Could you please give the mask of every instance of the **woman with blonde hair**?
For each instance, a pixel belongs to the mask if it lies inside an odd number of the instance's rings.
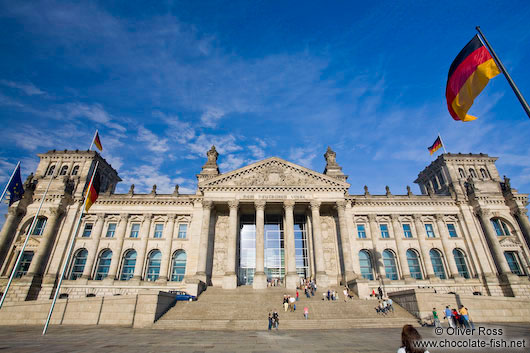
[[[415,328],[411,325],[404,325],[402,331],[401,337],[402,343],[402,347],[398,349],[397,353],[430,353],[423,348],[415,347],[414,342],[421,341],[421,336]]]

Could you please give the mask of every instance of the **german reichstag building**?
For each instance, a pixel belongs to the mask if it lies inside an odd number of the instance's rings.
[[[442,154],[421,172],[415,181],[420,187],[421,195],[414,195],[408,186],[406,194],[392,194],[388,187],[383,195],[372,195],[366,186],[362,195],[350,195],[347,180],[330,147],[325,154],[326,166],[322,174],[276,157],[272,157],[224,174],[219,173],[217,152],[213,146],[207,153],[207,160],[198,176],[198,186],[195,194],[180,194],[177,186],[172,194],[158,194],[155,185],[149,194],[136,194],[132,185],[127,194],[114,193],[120,178],[115,170],[95,151],[51,151],[39,155],[40,162],[34,176],[27,178],[24,198],[10,207],[0,234],[0,287],[4,289],[49,180],[53,179],[7,299],[18,301],[50,298],[65,258],[65,254],[82,207],[82,195],[97,160],[101,177],[101,191],[98,200],[83,217],[61,292],[72,298],[80,297],[134,294],[143,289],[162,291],[184,290],[197,295],[209,285],[229,289],[247,285],[260,290],[272,284],[294,289],[302,277],[315,279],[320,288],[347,284],[359,297],[365,297],[382,285],[387,292],[423,287],[433,287],[438,293],[477,294],[488,296],[530,297],[530,226],[526,208],[528,197],[512,188],[508,178],[501,179],[495,165],[497,158],[482,154]]]

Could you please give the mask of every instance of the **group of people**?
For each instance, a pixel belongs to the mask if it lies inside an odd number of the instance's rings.
[[[296,298],[289,295],[284,295],[283,302],[284,311],[286,312],[289,310],[290,312],[294,312],[296,309],[296,303],[295,303],[298,299],[298,291],[297,294]]]
[[[393,302],[394,301],[390,298],[386,298],[386,299],[381,300],[380,299],[378,304],[375,309],[378,314],[382,315],[386,315],[390,312],[394,313]]]
[[[459,310],[446,306],[444,313],[445,317],[443,318],[448,320],[448,327],[455,328],[457,327],[462,328],[474,328],[474,324],[470,319],[468,309],[462,305],[460,305]],[[438,314],[435,307],[433,310],[433,319],[435,327],[441,327],[441,325]]]
[[[278,330],[279,322],[279,316],[278,312],[274,311],[273,313],[269,312],[268,319],[268,328],[269,332],[272,328],[273,327],[277,329],[275,330]]]
[[[307,298],[309,298],[314,295],[317,289],[317,286],[315,281],[311,279],[304,278],[300,278],[300,284],[298,288],[297,289],[297,297],[298,295],[298,289],[303,290]]]

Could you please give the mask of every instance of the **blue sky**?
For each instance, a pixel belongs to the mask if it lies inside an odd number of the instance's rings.
[[[480,119],[469,123],[454,122],[447,112],[444,95],[448,69],[455,56],[476,33],[474,27],[479,24],[523,93],[530,99],[530,4],[526,1],[376,2],[172,1],[143,2],[133,1],[63,3],[54,1],[32,2],[0,1],[0,120],[3,126],[0,153],[0,183],[4,185],[17,161],[22,160],[24,178],[37,167],[37,154],[53,149],[87,149],[95,129],[99,129],[104,148],[103,155],[118,171],[123,180],[117,192],[126,192],[133,182],[138,192],[148,192],[155,183],[160,192],[171,192],[177,182],[183,192],[195,192],[197,174],[212,143],[217,146],[222,173],[274,155],[321,172],[325,165],[323,154],[329,144],[337,153],[337,160],[349,178],[351,194],[361,194],[366,183],[372,193],[383,193],[387,184],[394,194],[404,193],[408,184],[418,193],[415,176],[434,159],[427,150],[440,131],[449,152],[482,153],[500,157],[497,165],[501,175],[507,174],[520,192],[530,193],[530,122],[502,75],[493,79],[469,111]]]

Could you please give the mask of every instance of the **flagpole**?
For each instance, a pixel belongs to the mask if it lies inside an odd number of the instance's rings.
[[[482,32],[479,25],[475,27],[479,34],[479,38],[484,45],[486,45],[490,53],[494,59],[502,73],[503,73],[511,87],[529,118],[530,118],[530,108],[528,104],[509,74],[491,46]]]
[[[443,147],[444,153],[448,154],[447,153],[447,152],[445,148],[445,145],[441,137],[440,133],[438,133],[438,137],[439,137],[442,144],[442,149]]]
[[[96,161],[96,164],[88,187],[87,191],[85,195],[82,209],[74,232],[70,242],[67,254],[65,258],[59,279],[49,313],[43,329],[42,335],[45,335],[53,312],[54,308],[66,270],[75,242],[81,221],[83,215],[85,210],[86,205],[86,201],[90,192],[97,169],[100,161]]]
[[[5,187],[0,198],[0,201],[2,201],[12,180],[13,177],[17,169],[20,165],[20,161],[18,161],[17,165],[13,171],[10,178],[9,178],[8,182]]]
[[[97,128],[96,131],[93,137],[92,141],[90,145],[89,150],[91,150],[93,146],[96,135],[97,137],[98,132]]]
[[[24,251],[32,233],[37,220],[44,201],[50,186],[53,179],[53,175],[52,175],[43,195],[38,209],[28,230],[25,241],[19,254],[16,262],[11,273],[9,280],[4,291],[4,293],[0,301],[0,308],[1,308],[6,297],[12,281],[15,275],[24,252]]]

